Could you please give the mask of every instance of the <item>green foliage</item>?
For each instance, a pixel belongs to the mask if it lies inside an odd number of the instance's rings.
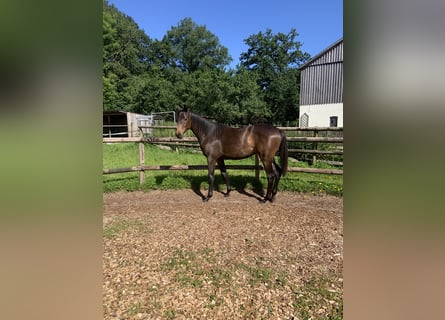
[[[295,40],[298,34],[294,28],[287,34],[281,33],[273,34],[272,29],[267,29],[265,33],[261,32],[250,36],[244,40],[249,47],[247,52],[241,54],[241,62],[242,66],[249,70],[259,71],[262,76],[261,82],[266,86],[270,84],[275,75],[290,68],[296,68],[309,59],[309,55],[300,51],[301,43]]]
[[[196,72],[192,74],[185,74],[184,81],[177,86],[177,95],[180,99],[179,106],[183,107],[187,106],[196,113],[212,115],[218,122],[229,124],[249,124],[253,118],[259,118],[268,113],[266,106],[261,97],[261,93],[256,83],[256,78],[252,75],[245,72],[237,73],[229,73],[219,70],[204,72]]]
[[[140,29],[131,17],[124,14],[104,0],[103,5],[103,110],[123,110],[146,114],[154,112],[169,111],[187,107],[197,113],[215,117],[218,122],[229,124],[246,124],[265,121],[283,125],[298,119],[298,82],[299,72],[296,68],[308,59],[309,55],[300,51],[300,43],[296,41],[297,33],[293,28],[288,34],[279,33],[274,35],[270,29],[263,33],[249,36],[244,42],[250,47],[247,52],[242,54],[240,63],[235,71],[227,68],[232,59],[227,49],[220,44],[218,37],[208,30],[205,25],[198,25],[189,17],[180,20],[177,25],[168,30],[162,40],[153,40]]]
[[[228,50],[219,43],[219,39],[213,34],[207,30],[205,26],[199,26],[190,18],[185,18],[178,23],[178,25],[169,30],[162,40],[163,44],[162,48],[168,58],[164,61],[168,67],[177,68],[184,72],[191,73],[201,70],[209,70],[222,69],[231,62],[231,58],[228,54]]]
[[[175,89],[173,83],[165,78],[161,73],[147,73],[136,78],[133,86],[134,90],[133,96],[136,98],[132,102],[132,111],[142,114],[149,114],[153,112],[170,111],[176,103]]]
[[[274,123],[287,124],[290,119],[298,119],[299,91],[298,81],[299,75],[298,67],[308,60],[310,56],[300,50],[301,43],[296,41],[297,33],[294,28],[287,34],[281,33],[273,34],[271,29],[267,29],[265,33],[261,32],[257,34],[249,36],[245,41],[249,48],[247,52],[241,54],[241,63],[242,67],[258,76],[258,84],[264,91],[264,99],[271,113],[271,119]]]
[[[103,78],[104,85],[103,90],[104,99],[103,104],[104,110],[126,110],[131,111],[131,105],[134,104],[134,94],[132,84],[135,82],[134,78],[143,74],[147,66],[146,61],[149,61],[149,53],[148,49],[153,41],[139,28],[132,18],[122,13],[115,7],[104,0],[103,5]]]

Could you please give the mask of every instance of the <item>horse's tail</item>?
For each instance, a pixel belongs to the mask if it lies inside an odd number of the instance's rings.
[[[287,174],[288,166],[288,149],[286,137],[285,132],[280,130],[281,140],[280,146],[279,150],[280,164],[282,171],[282,176],[285,176],[286,172]]]

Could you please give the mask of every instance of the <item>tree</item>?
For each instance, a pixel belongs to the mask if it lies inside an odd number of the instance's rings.
[[[132,111],[143,114],[149,114],[154,112],[169,111],[173,110],[176,104],[175,88],[172,82],[165,78],[161,72],[154,72],[152,73],[147,73],[142,76],[136,78],[132,86],[134,90],[133,96],[135,97]]]
[[[129,83],[135,80],[134,77],[142,75],[146,69],[150,51],[151,39],[137,25],[132,18],[124,14],[104,0],[103,5],[103,75],[104,93],[103,106],[105,110],[115,109],[124,110],[129,110],[133,102],[133,96],[127,92],[130,88]]]
[[[233,89],[229,97],[230,101],[239,108],[239,118],[237,122],[239,124],[249,124],[263,122],[272,116],[270,110],[264,101],[264,98],[262,92],[257,84],[257,77],[254,73],[243,70],[238,70],[231,78]]]
[[[105,110],[123,110],[146,114],[186,107],[198,113],[215,117],[217,121],[229,124],[246,124],[266,121],[278,123],[284,123],[290,119],[296,119],[298,111],[298,66],[309,58],[309,54],[300,52],[300,43],[295,41],[297,35],[294,29],[288,34],[272,34],[271,30],[251,36],[244,41],[249,45],[249,50],[241,55],[241,63],[236,70],[226,70],[231,59],[226,48],[220,44],[219,39],[204,26],[197,25],[191,18],[185,18],[171,28],[161,40],[151,40],[137,25],[132,18],[122,13],[116,8],[104,0],[103,29],[103,105]]]
[[[184,72],[194,72],[200,70],[222,69],[230,63],[231,59],[228,53],[228,49],[221,45],[218,38],[203,26],[199,26],[190,18],[185,18],[179,22],[177,26],[168,31],[161,44],[157,45],[158,52],[157,56],[161,59],[163,63],[171,67],[178,68]]]
[[[296,41],[297,33],[294,28],[287,34],[281,33],[273,34],[271,30],[267,29],[265,33],[261,32],[250,36],[244,41],[249,47],[248,51],[241,54],[239,69],[243,69],[255,73],[258,78],[257,82],[264,93],[264,100],[268,106],[271,113],[271,120],[276,123],[286,123],[291,119],[296,119],[298,112],[299,97],[298,92],[298,84],[297,79],[299,75],[298,67],[308,60],[311,56],[307,53],[303,53],[300,49],[301,43]]]

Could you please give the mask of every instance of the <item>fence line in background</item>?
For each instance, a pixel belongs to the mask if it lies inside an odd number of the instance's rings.
[[[145,166],[144,143],[161,144],[173,145],[179,147],[199,147],[197,137],[186,137],[182,139],[171,137],[133,137],[129,138],[117,137],[113,138],[107,137],[103,137],[103,143],[120,143],[139,142],[139,165],[123,168],[103,169],[103,174],[111,174],[129,172],[139,172],[139,180],[142,185],[145,180],[144,172],[152,170],[207,170],[207,165],[171,165]],[[317,155],[325,154],[334,155],[342,155],[344,150],[317,150],[318,143],[343,143],[343,137],[327,137],[319,136],[319,132],[327,132],[331,131],[338,132],[342,132],[344,128],[335,128],[331,127],[323,128],[306,128],[284,127],[277,127],[285,131],[292,131],[313,132],[313,136],[297,137],[287,137],[287,142],[301,142],[312,143],[312,149],[295,149],[289,148],[289,152],[307,153],[312,155],[312,162],[316,164],[316,160]],[[318,173],[321,174],[333,174],[342,175],[344,170],[336,169],[302,168],[288,166],[288,172]],[[226,165],[227,169],[232,169],[255,170],[255,175],[258,180],[260,171],[264,168],[259,163],[258,156],[255,156],[255,165]],[[160,129],[176,129],[176,126],[153,126],[139,126],[140,131],[145,128]]]

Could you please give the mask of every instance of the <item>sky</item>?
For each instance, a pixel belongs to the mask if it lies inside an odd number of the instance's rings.
[[[203,0],[108,0],[110,4],[114,4],[120,11],[131,17],[150,38],[161,40],[166,33],[183,19],[189,16],[197,25],[205,25],[208,30],[219,38],[220,44],[227,48],[233,60],[229,67],[234,68],[239,62],[240,54],[247,51],[248,47],[243,41],[251,35],[271,29],[274,34],[281,32],[287,34],[293,27],[298,33],[297,41],[302,43],[301,50],[314,56],[338,40],[343,37],[343,0],[274,0],[227,0],[223,1]]]

